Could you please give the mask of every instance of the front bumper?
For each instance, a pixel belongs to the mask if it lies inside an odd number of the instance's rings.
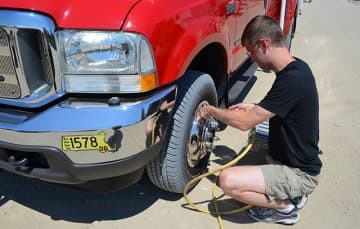
[[[167,127],[169,120],[169,115],[162,115],[171,113],[172,106],[166,106],[164,110],[164,104],[170,104],[175,98],[176,89],[174,85],[146,98],[134,101],[129,100],[113,105],[99,101],[68,99],[57,104],[41,112],[35,113],[27,113],[6,109],[0,109],[0,167],[11,172],[52,182],[71,184],[83,183],[87,181],[125,175],[143,168],[151,159],[155,157],[160,148],[162,135],[158,134],[161,125],[162,133]],[[103,137],[104,144],[108,145],[111,150],[103,151],[93,149],[76,148],[64,146],[64,138],[75,136],[99,136],[100,133]],[[28,159],[26,163],[19,163],[24,158]]]

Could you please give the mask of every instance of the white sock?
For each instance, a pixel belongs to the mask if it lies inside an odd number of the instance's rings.
[[[275,210],[281,213],[287,214],[293,211],[295,207],[293,204],[288,204],[290,205],[286,208],[281,209],[277,209]]]

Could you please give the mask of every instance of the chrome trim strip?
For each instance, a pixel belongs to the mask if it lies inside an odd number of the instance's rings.
[[[156,129],[160,127],[166,129],[170,120],[171,115],[165,115],[167,118],[159,118],[164,113],[170,114],[173,107],[171,106],[164,109],[162,105],[167,104],[172,104],[176,96],[176,87],[172,86],[147,99],[135,103],[121,104],[118,106],[78,108],[67,105],[57,105],[42,113],[29,117],[10,114],[5,111],[0,111],[0,131],[1,141],[11,144],[15,144],[21,146],[29,146],[57,148],[65,154],[73,163],[84,164],[99,163],[113,161],[127,158],[138,154],[148,148],[161,141],[163,136],[155,135]],[[117,139],[118,143],[115,151],[101,153],[95,150],[89,150],[85,152],[62,150],[62,137],[76,135],[85,135],[90,136],[97,135],[104,132],[107,141],[112,141],[109,139]]]
[[[40,113],[27,118],[26,121],[20,123],[12,122],[1,122],[2,114],[0,111],[0,134],[3,129],[25,132],[55,132],[78,131],[86,131],[106,129],[111,129],[115,127],[125,127],[134,124],[143,120],[147,117],[152,115],[159,110],[160,105],[165,101],[175,100],[175,86],[172,86],[164,90],[149,98],[142,101],[124,104],[120,104],[119,106],[106,106],[98,107],[90,106],[81,108],[69,106],[66,101],[52,107]],[[19,120],[18,116],[14,116],[14,120]],[[9,115],[7,115],[5,119],[9,120]]]
[[[10,28],[25,28],[23,29],[30,28],[36,29],[46,33],[53,34],[55,30],[55,25],[51,19],[45,16],[38,14],[38,13],[22,11],[8,10],[0,10],[0,20],[1,26],[7,27]]]
[[[68,151],[62,150],[62,136],[82,135],[86,135],[90,136],[97,135],[104,132],[106,142],[112,137],[116,135],[115,130],[111,129],[96,130],[90,131],[66,132],[41,132],[37,133],[23,132],[16,132],[8,130],[4,130],[0,129],[1,142],[30,147],[32,146],[37,147],[42,147],[55,148],[64,153],[73,163],[80,164],[85,164],[100,163],[124,159],[136,155],[146,149],[146,136],[145,131],[147,120],[145,120],[130,126],[119,129],[121,133],[120,146],[116,151],[102,153],[96,150],[80,151]]]

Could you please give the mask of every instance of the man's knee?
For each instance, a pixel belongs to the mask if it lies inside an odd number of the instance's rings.
[[[260,168],[255,166],[239,166],[237,167],[231,167],[224,170],[220,173],[219,180],[219,186],[223,189],[224,193],[228,195],[232,193],[240,194],[243,192],[252,191],[260,193],[265,193],[265,184],[264,177]]]
[[[231,171],[230,169],[226,169],[222,171],[219,176],[219,185],[222,189],[225,194],[229,194],[235,189],[241,188],[236,186],[236,182],[235,181],[237,180],[235,176],[238,176],[232,172]]]

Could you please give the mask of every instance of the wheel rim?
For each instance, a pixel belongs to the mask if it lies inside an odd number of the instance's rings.
[[[217,122],[213,119],[204,120],[200,120],[198,115],[200,110],[203,106],[209,105],[208,101],[202,101],[198,106],[194,114],[192,125],[190,131],[189,139],[187,145],[187,151],[186,156],[188,167],[195,168],[200,162],[213,148],[213,143],[215,135],[215,131],[217,127]]]

